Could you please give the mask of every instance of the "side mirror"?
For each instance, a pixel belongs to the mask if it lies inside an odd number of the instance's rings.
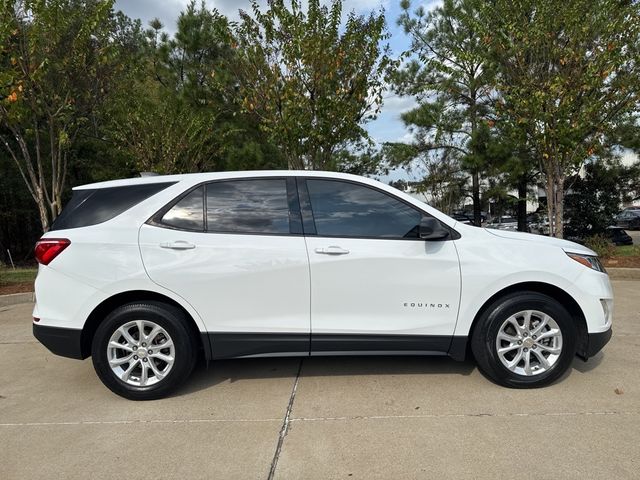
[[[433,241],[440,240],[444,239],[450,235],[449,231],[444,228],[438,220],[432,217],[426,217],[426,216],[421,219],[421,222],[419,228],[419,235],[421,239],[429,241]]]

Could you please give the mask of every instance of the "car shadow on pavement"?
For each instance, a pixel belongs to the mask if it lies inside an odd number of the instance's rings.
[[[283,378],[295,378],[302,359],[303,363],[301,373],[302,377],[386,375],[394,376],[403,375],[458,375],[469,376],[477,367],[471,359],[461,362],[445,357],[411,356],[334,356],[328,357],[256,358],[212,361],[207,367],[204,361],[199,362],[190,378],[173,396],[185,395],[209,388],[224,382],[235,382],[243,380],[255,380]]]
[[[387,375],[391,376],[408,375],[426,375],[441,376],[454,375],[469,376],[477,367],[472,358],[461,362],[445,357],[411,356],[333,356],[329,357],[253,358],[211,361],[208,366],[204,361],[199,361],[190,379],[171,396],[181,396],[212,388],[219,384],[227,382],[232,383],[240,381],[288,378],[295,379],[302,359],[301,377],[314,377]],[[576,370],[581,373],[586,373],[598,367],[604,358],[604,352],[600,352],[586,362],[576,357],[571,368],[553,384],[561,383]]]
[[[604,352],[600,351],[586,362],[581,359],[577,357],[574,360],[572,366],[573,368],[581,373],[586,373],[596,368],[600,365],[603,360],[605,356]],[[572,370],[570,368],[569,372]]]

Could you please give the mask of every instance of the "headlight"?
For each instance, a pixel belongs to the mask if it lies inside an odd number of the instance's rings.
[[[605,269],[597,256],[593,256],[573,253],[568,253],[567,251],[567,255],[574,260],[589,268],[590,268],[599,272],[606,273]]]

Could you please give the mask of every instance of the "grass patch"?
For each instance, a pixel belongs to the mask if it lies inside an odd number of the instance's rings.
[[[18,268],[14,270],[10,268],[0,267],[0,286],[11,285],[15,284],[33,282],[35,279],[38,269],[36,268]]]
[[[629,257],[636,257],[636,256],[640,257],[640,245],[627,245],[625,246],[620,246],[616,247],[613,254],[614,256]]]

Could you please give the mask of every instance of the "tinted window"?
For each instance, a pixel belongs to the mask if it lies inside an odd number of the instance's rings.
[[[418,238],[418,227],[423,213],[384,193],[361,185],[337,181],[308,179],[307,183],[317,234],[323,236],[342,236],[365,237],[394,238]]]
[[[74,191],[72,198],[61,214],[52,225],[51,230],[57,230],[75,228],[98,224],[111,219],[153,195],[173,184],[173,181],[172,182],[158,183],[147,184]]]
[[[290,233],[286,181],[282,179],[261,179],[257,180],[242,180],[214,182],[206,185],[207,228],[208,232],[286,234]]]
[[[161,223],[171,227],[180,229],[202,231],[204,230],[204,220],[203,187],[199,187],[189,193],[181,199],[162,216]]]

